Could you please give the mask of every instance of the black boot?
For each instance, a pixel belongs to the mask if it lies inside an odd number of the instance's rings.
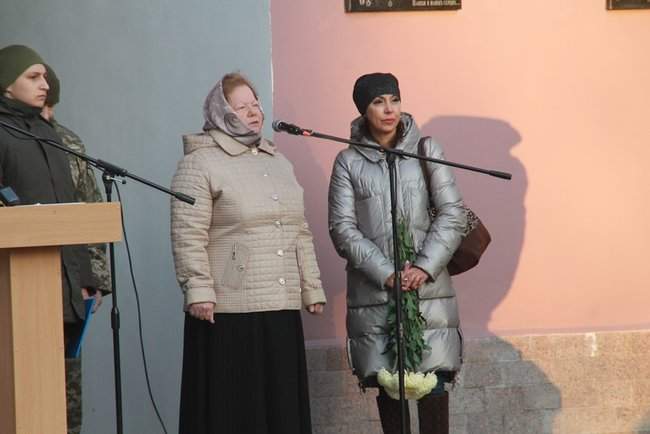
[[[428,395],[418,401],[418,414],[420,429],[420,434],[449,434],[449,409],[448,392],[444,391],[442,394],[435,394]]]
[[[379,412],[382,429],[384,434],[401,434],[400,402],[399,400],[391,399],[384,391],[381,387],[379,394],[377,397],[377,404]],[[406,429],[405,434],[410,434],[410,419],[408,407],[408,401],[407,403],[405,416],[406,420]]]

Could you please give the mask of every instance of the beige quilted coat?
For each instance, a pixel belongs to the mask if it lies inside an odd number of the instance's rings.
[[[273,144],[263,139],[258,148],[250,149],[218,130],[211,130],[205,133],[184,136],[184,158],[180,161],[172,182],[172,189],[197,198],[194,207],[172,198],[171,209],[171,238],[177,278],[185,296],[185,310],[190,304],[202,302],[215,302],[215,312],[232,313],[284,310],[299,310],[303,306],[326,302],[320,279],[311,234],[304,216],[303,192],[294,175],[291,163],[279,153]]]

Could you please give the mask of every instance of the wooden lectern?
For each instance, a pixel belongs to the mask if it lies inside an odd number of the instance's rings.
[[[87,204],[76,203],[22,206],[0,209],[0,434],[66,434],[66,407],[60,246],[118,241],[122,238],[121,220],[119,203],[103,203]]]

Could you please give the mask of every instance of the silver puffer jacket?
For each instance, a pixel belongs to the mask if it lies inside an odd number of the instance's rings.
[[[389,292],[383,285],[394,270],[390,204],[389,175],[385,155],[375,150],[353,147],[340,151],[335,161],[329,187],[329,228],[331,237],[338,253],[347,260],[347,325],[350,362],[355,375],[363,382],[373,376],[383,367],[392,368],[390,354],[384,354],[388,338],[387,323]],[[462,199],[455,182],[452,171],[449,167],[432,163],[426,165],[430,175],[431,185],[427,188],[421,164],[417,159],[399,157],[397,161],[398,193],[398,211],[409,221],[417,252],[417,259],[414,265],[426,271],[432,277],[419,290],[421,312],[426,320],[425,340],[432,349],[424,353],[420,371],[425,372],[442,370],[457,371],[461,363],[462,342],[456,296],[446,266],[460,243],[466,220]],[[417,154],[420,132],[411,115],[403,113],[401,133],[396,149]],[[352,124],[352,140],[376,144],[364,134],[364,118],[358,118]],[[429,138],[423,147],[427,155],[439,159],[444,158],[441,146]],[[430,204],[437,210],[435,220],[430,217]]]

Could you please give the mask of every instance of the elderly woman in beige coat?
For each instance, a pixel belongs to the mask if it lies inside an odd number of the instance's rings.
[[[184,136],[184,158],[180,161],[171,188],[197,198],[194,207],[173,199],[171,213],[172,244],[178,282],[184,292],[185,326],[179,433],[184,434],[311,434],[311,426],[304,344],[300,311],[303,307],[312,314],[321,313],[325,300],[310,231],[304,216],[303,191],[296,179],[291,164],[272,143],[261,136],[264,117],[257,95],[251,83],[239,74],[226,74],[207,96],[204,107],[205,122],[202,133]]]

